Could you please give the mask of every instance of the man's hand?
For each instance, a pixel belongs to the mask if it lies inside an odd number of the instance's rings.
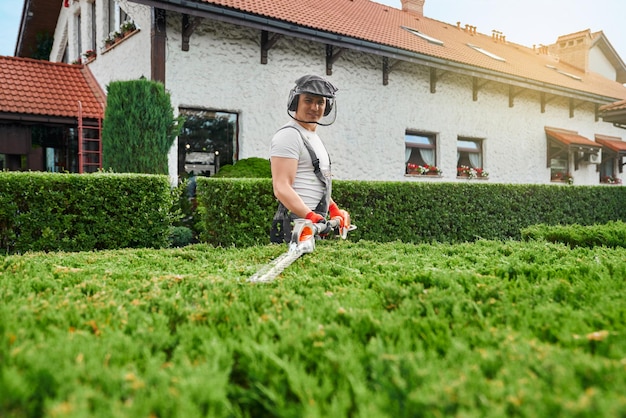
[[[324,223],[326,222],[324,218],[324,217],[319,214],[312,211],[310,211],[305,217],[305,219],[307,219],[311,221],[313,223],[318,223],[322,222]]]
[[[340,226],[341,228],[346,227],[349,223],[349,214],[344,210],[339,209],[337,205],[333,202],[329,207],[329,212],[331,220],[332,219],[339,218],[340,222]]]

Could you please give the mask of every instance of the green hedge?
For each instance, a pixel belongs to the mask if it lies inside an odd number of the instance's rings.
[[[336,181],[333,184],[333,196],[338,205],[350,212],[353,222],[359,228],[351,234],[353,240],[363,239],[379,242],[401,241],[406,242],[466,242],[478,239],[521,239],[520,229],[536,224],[559,225],[573,224],[588,225],[626,219],[626,187],[490,184],[481,182],[443,183]],[[269,243],[269,230],[276,205],[270,179],[229,179],[199,178],[197,190],[203,229],[200,239],[213,245],[232,246],[243,246]]]
[[[85,251],[105,249],[149,247],[156,248],[167,246],[170,218],[171,198],[169,181],[166,176],[156,175],[98,173],[87,175],[71,174],[0,172],[0,251],[11,253],[30,251]]]
[[[601,225],[589,225],[585,226],[576,224],[570,225],[549,225],[541,224],[528,227],[521,230],[522,239],[526,241],[537,240],[542,240],[555,243],[563,243],[573,247],[583,247],[592,248],[598,246],[603,246],[613,248],[622,248],[626,247],[626,223],[619,221],[612,221]]]

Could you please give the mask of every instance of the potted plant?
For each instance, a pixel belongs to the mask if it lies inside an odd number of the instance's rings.
[[[424,165],[420,165],[413,163],[407,163],[407,174],[428,175],[440,175],[442,172],[442,170],[435,166],[430,165],[426,164]]]
[[[87,50],[87,51],[83,53],[83,56],[87,63],[93,60],[97,55],[96,51],[92,50]]]
[[[482,168],[475,168],[463,165],[457,167],[457,177],[461,177],[470,179],[479,178],[483,179],[488,177],[489,173]]]
[[[570,173],[562,172],[556,172],[551,175],[551,181],[559,182],[563,182],[569,184],[573,184],[574,180],[572,175]]]
[[[123,23],[120,27],[120,31],[123,37],[130,33],[136,30],[136,26],[134,22],[132,20],[128,20]]]
[[[600,183],[611,184],[621,184],[622,182],[621,178],[619,178],[615,176],[602,176],[600,180],[602,182]]]
[[[106,49],[112,46],[115,42],[116,40],[114,34],[116,32],[111,32],[104,41]]]

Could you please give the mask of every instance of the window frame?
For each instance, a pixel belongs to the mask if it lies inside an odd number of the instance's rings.
[[[487,178],[488,174],[485,170],[485,138],[481,138],[464,136],[457,136],[457,157],[456,166],[457,178],[462,178],[467,177],[474,178]],[[472,164],[470,154],[478,154],[478,162],[477,166]],[[475,147],[462,146],[462,142],[470,142],[475,144]],[[466,170],[462,169],[462,167],[468,167],[473,170],[473,174],[465,173]]]
[[[436,133],[407,129],[405,132],[404,144],[405,148],[405,159],[404,166],[406,175],[439,174],[438,169],[435,172],[431,171],[428,173],[419,173],[417,170],[417,166],[428,166],[437,167],[438,159],[439,155],[438,150],[438,136]],[[425,160],[426,155],[419,151],[416,155],[413,155],[413,149],[424,150],[431,150],[433,154],[429,162]],[[425,140],[429,143],[412,142],[408,141],[409,137],[417,137]],[[410,163],[416,165],[416,168],[409,168]],[[407,153],[410,148],[411,152]]]
[[[227,131],[228,136],[224,144],[212,141],[208,137],[206,144],[208,148],[205,147],[199,148],[200,143],[193,146],[185,142],[187,124],[187,120],[183,125],[182,131],[179,135],[178,150],[178,172],[179,176],[185,176],[190,175],[191,171],[186,171],[187,159],[187,154],[193,152],[206,154],[206,163],[197,165],[208,165],[207,170],[196,172],[193,169],[195,175],[213,175],[219,171],[220,165],[235,163],[239,158],[239,127],[241,116],[239,112],[220,109],[188,106],[179,108],[179,115],[184,117],[192,115],[197,115],[207,120],[227,117],[229,133]]]

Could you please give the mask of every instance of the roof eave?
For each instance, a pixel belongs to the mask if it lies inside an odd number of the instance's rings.
[[[535,89],[543,92],[580,100],[584,100],[599,104],[611,103],[620,98],[600,95],[564,87],[526,78],[503,73],[454,61],[439,58],[386,45],[334,33],[326,32],[292,23],[240,11],[193,0],[128,0],[135,3],[180,13],[203,17],[254,28],[311,40],[401,60],[424,65],[448,71],[452,69],[463,74],[482,78],[487,80],[514,85],[518,87]]]

